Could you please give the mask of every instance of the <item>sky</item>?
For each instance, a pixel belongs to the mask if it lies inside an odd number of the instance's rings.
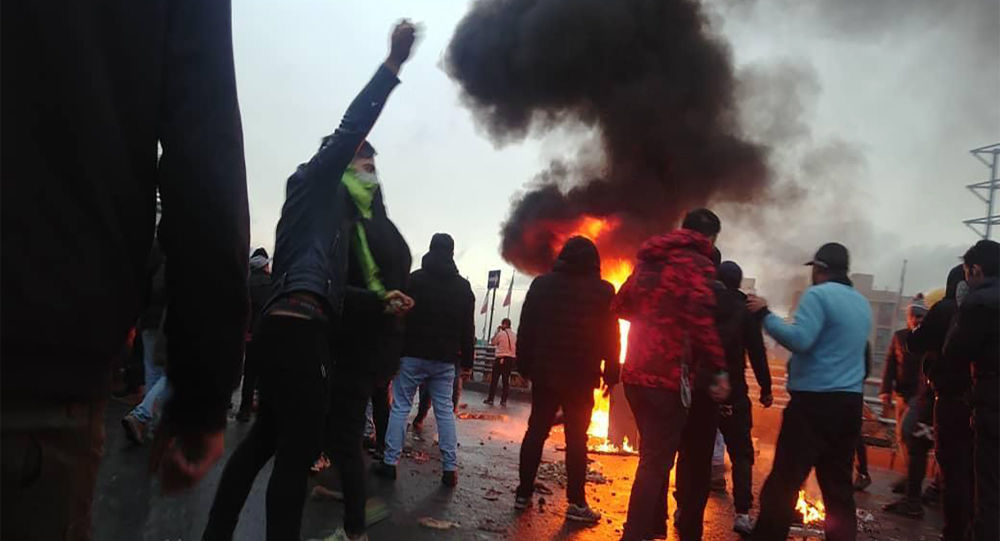
[[[752,205],[719,209],[724,222],[719,248],[742,264],[746,275],[757,277],[760,294],[780,296],[789,279],[807,275],[787,262],[807,259],[823,240],[843,239],[854,254],[853,271],[875,274],[876,286],[897,289],[903,259],[908,259],[906,293],[942,286],[947,271],[977,238],[961,221],[986,214],[984,205],[963,187],[988,178],[989,172],[968,150],[1000,141],[1000,4],[994,0],[899,0],[867,1],[718,0],[705,3],[713,32],[729,42],[738,78],[745,81],[747,129],[772,145],[776,181],[794,180],[807,196],[797,209],[770,209],[765,220]],[[489,269],[502,269],[496,319],[508,314],[501,305],[513,269],[499,256],[500,228],[518,191],[551,160],[575,147],[571,128],[496,148],[460,101],[460,90],[442,70],[442,58],[456,24],[468,10],[469,2],[450,0],[342,2],[327,0],[242,0],[233,4],[234,48],[247,163],[252,245],[272,248],[288,175],[315,152],[321,137],[334,131],[345,109],[385,57],[392,23],[404,16],[420,23],[422,36],[369,139],[378,150],[377,163],[389,214],[409,243],[416,268],[434,232],[449,232],[456,240],[456,265],[471,282],[477,297],[477,330],[484,328],[479,312]],[[516,275],[512,316],[515,322],[531,277]]]

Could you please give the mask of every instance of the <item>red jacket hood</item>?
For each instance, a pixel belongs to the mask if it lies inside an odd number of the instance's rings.
[[[652,238],[643,243],[636,257],[641,261],[653,261],[666,259],[671,251],[690,249],[708,258],[712,255],[712,245],[708,237],[695,231],[687,229],[678,229],[669,233]]]

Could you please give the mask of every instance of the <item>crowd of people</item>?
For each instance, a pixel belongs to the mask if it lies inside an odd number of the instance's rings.
[[[474,294],[455,264],[453,237],[437,233],[415,272],[409,247],[387,213],[369,134],[411,54],[417,29],[405,19],[393,29],[388,56],[348,108],[339,126],[288,179],[272,260],[263,248],[251,254],[242,137],[233,66],[230,5],[219,2],[176,8],[159,20],[122,4],[110,27],[73,9],[43,10],[31,3],[11,4],[4,20],[2,340],[2,535],[10,539],[90,539],[93,492],[104,441],[104,412],[115,360],[128,342],[141,358],[143,400],[121,420],[127,438],[140,445],[153,436],[150,467],[167,493],[191,488],[223,457],[223,434],[233,392],[242,385],[236,420],[254,423],[225,463],[202,539],[231,539],[254,479],[273,457],[266,497],[266,538],[299,540],[308,474],[319,457],[327,457],[343,483],[344,523],[333,539],[366,540],[364,442],[370,416],[374,426],[375,474],[394,481],[415,396],[423,405],[412,426],[419,431],[429,406],[434,407],[445,488],[459,484],[455,410],[474,352]],[[602,516],[586,502],[587,432],[596,387],[608,394],[621,382],[640,434],[638,465],[630,494],[623,541],[667,538],[669,473],[677,462],[674,524],[682,540],[701,539],[716,436],[721,431],[733,461],[734,529],[759,541],[787,538],[797,491],[814,468],[827,507],[826,538],[835,541],[856,538],[852,464],[859,445],[871,310],[848,278],[849,251],[837,242],[823,245],[810,262],[813,281],[790,320],[770,312],[766,300],[740,291],[743,270],[714,247],[723,225],[712,211],[700,208],[687,213],[680,228],[646,240],[636,255],[635,270],[618,292],[602,277],[596,244],[580,236],[565,241],[550,272],[534,279],[524,301],[517,336],[506,319],[491,341],[497,352],[487,404],[493,405],[498,382],[504,407],[515,356],[520,375],[531,381],[531,411],[521,448],[515,510],[529,510],[545,441],[560,415],[566,428],[567,520],[596,524]],[[946,518],[945,539],[997,540],[999,244],[982,240],[949,275],[947,295],[928,310],[912,306],[910,328],[895,335],[882,390],[898,397],[896,411],[910,466],[903,499],[889,510],[915,516],[929,448],[935,444]],[[771,472],[761,490],[759,517],[752,521],[752,409],[744,374],[748,358],[759,385],[761,406],[774,403],[762,332],[792,352],[786,385],[789,394]],[[625,364],[619,364],[619,318],[631,322]]]

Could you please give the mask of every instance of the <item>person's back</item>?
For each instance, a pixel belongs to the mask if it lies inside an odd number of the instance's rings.
[[[403,356],[471,365],[474,340],[474,296],[468,281],[460,276],[453,260],[431,251],[422,258],[422,268],[411,274],[406,293],[414,299],[414,308],[407,314]]]
[[[765,327],[786,347],[793,353],[789,361],[787,388],[791,391],[832,392],[840,391],[861,393],[864,379],[864,354],[871,322],[871,311],[869,302],[849,284],[830,281],[810,287],[804,294],[795,313],[794,322],[798,331],[772,333],[777,328],[770,325],[772,317],[781,320],[774,313],[765,317]]]
[[[617,322],[610,310],[610,305],[614,296],[614,286],[600,278],[596,249],[584,242],[575,242],[571,239],[564,248],[552,271],[536,278],[532,283],[522,308],[518,344],[518,370],[537,381],[558,382],[567,380],[584,382],[592,388],[597,386],[601,373],[601,360],[617,360],[618,342]],[[617,362],[606,363],[605,370],[617,372]]]

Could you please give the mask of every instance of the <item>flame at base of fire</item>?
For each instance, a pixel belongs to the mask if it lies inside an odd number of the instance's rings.
[[[804,490],[799,490],[798,497],[796,504],[795,509],[802,517],[802,523],[805,525],[821,523],[825,520],[825,507],[822,501],[818,501],[813,503],[806,499],[806,494]]]

